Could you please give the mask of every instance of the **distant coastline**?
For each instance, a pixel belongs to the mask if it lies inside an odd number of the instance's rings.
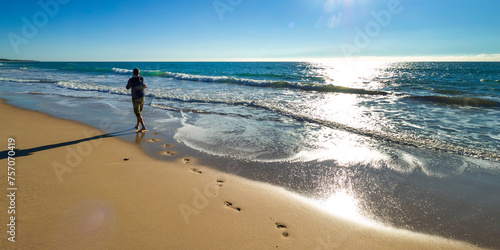
[[[0,62],[38,62],[40,61],[32,60],[22,60],[8,59],[0,58]]]

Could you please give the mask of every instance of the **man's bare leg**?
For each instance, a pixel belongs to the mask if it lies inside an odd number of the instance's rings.
[[[137,120],[137,122],[135,126],[135,129],[138,130],[140,122],[139,117],[140,116],[136,116]]]
[[[141,115],[137,117],[138,122],[136,126],[137,129],[139,125],[139,123],[140,123],[142,127],[141,130],[142,131],[146,130],[146,127],[144,123],[142,115]]]

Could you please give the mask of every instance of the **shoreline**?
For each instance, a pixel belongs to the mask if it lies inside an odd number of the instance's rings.
[[[106,249],[123,249],[144,247],[177,249],[182,248],[205,248],[232,249],[236,248],[267,249],[273,248],[298,249],[364,248],[377,249],[395,248],[400,249],[440,248],[444,249],[475,248],[469,244],[438,237],[378,226],[360,224],[328,213],[297,195],[275,186],[245,179],[206,167],[195,158],[183,157],[173,162],[166,162],[151,158],[136,145],[124,141],[97,129],[78,122],[60,119],[40,112],[25,110],[10,105],[0,100],[0,114],[9,119],[2,126],[2,151],[7,150],[7,138],[16,138],[16,175],[18,191],[16,198],[16,243],[8,242],[6,233],[0,242],[8,249],[29,248],[45,249],[52,248]],[[7,205],[7,196],[2,196],[0,203],[3,208]],[[238,166],[228,162],[227,167],[237,171]],[[7,159],[1,157],[0,164],[7,166]],[[1,220],[8,224],[6,211]],[[120,135],[131,131],[117,131]]]

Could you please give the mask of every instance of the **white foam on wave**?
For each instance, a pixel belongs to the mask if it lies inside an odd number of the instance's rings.
[[[498,79],[494,80],[490,79],[482,79],[479,81],[484,82],[500,82],[500,80]]]
[[[42,80],[32,79],[22,79],[4,78],[0,78],[0,81],[12,82],[23,83],[50,83],[51,81]]]
[[[240,78],[224,76],[214,76],[196,75],[180,73],[165,72],[165,76],[171,78],[179,80],[195,81],[202,82],[217,82],[236,83],[246,85],[258,86],[271,84],[275,81],[261,80],[257,80]]]
[[[120,74],[130,74],[134,71],[133,70],[125,69],[116,68],[112,68],[113,71]]]
[[[61,81],[53,84],[57,87],[73,90],[86,91],[95,91],[107,93],[124,95],[128,95],[129,93],[126,89],[119,87],[113,87],[96,84],[86,83],[67,81]]]
[[[296,154],[296,150],[300,147],[301,140],[296,140],[296,137],[287,137],[290,131],[280,129],[265,123],[250,119],[243,122],[232,116],[218,117],[208,116],[194,117],[187,113],[182,113],[181,127],[175,132],[174,139],[196,150],[212,155],[225,157],[229,156],[239,159],[250,160],[258,162],[280,162],[289,159]],[[276,146],[277,141],[283,142]]]
[[[142,75],[147,75],[162,76],[173,79],[180,80],[200,82],[207,82],[234,83],[246,85],[257,86],[263,86],[271,84],[277,82],[275,81],[263,80],[259,80],[240,78],[225,76],[213,76],[199,75],[180,73],[175,73],[167,71],[163,72],[156,70],[154,71],[144,70]],[[112,68],[113,71],[119,74],[132,74],[133,70],[117,68]]]
[[[270,80],[260,80],[227,76],[216,76],[196,75],[180,73],[165,72],[160,74],[156,73],[155,75],[180,80],[199,82],[218,83],[226,83],[257,87],[285,88],[292,89],[297,89],[307,91],[332,92],[339,92],[357,94],[384,95],[391,94],[388,92],[382,91],[352,88],[312,82],[300,82],[281,80],[282,81]]]
[[[122,87],[107,86],[95,83],[90,83],[75,81],[59,81],[53,84],[53,85],[57,87],[67,89],[81,91],[96,91],[106,93],[122,95],[130,95],[130,91]],[[184,102],[209,103],[216,103],[233,104],[229,101],[221,100],[197,99],[187,95],[177,95],[179,96],[164,93],[159,90],[154,91],[152,90],[146,94],[147,97]]]
[[[232,76],[214,76],[200,75],[181,73],[175,73],[166,71],[164,72],[157,70],[145,70],[141,72],[143,76],[162,77],[183,81],[185,81],[215,83],[224,83],[242,85],[256,87],[286,88],[291,89],[296,89],[308,91],[331,92],[340,92],[356,94],[365,94],[386,95],[390,93],[382,91],[359,89],[312,82],[299,82],[282,80],[278,81],[274,80],[261,80],[245,78],[240,78]],[[113,68],[113,71],[119,74],[131,74],[132,70],[116,68]]]

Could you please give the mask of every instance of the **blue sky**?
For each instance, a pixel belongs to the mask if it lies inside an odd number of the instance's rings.
[[[49,61],[152,61],[221,60],[289,60],[307,58],[385,57],[500,58],[500,1],[495,0],[307,0],[270,1],[256,0],[215,0],[141,1],[49,0],[31,1],[4,1],[0,18],[0,58],[31,59]]]

